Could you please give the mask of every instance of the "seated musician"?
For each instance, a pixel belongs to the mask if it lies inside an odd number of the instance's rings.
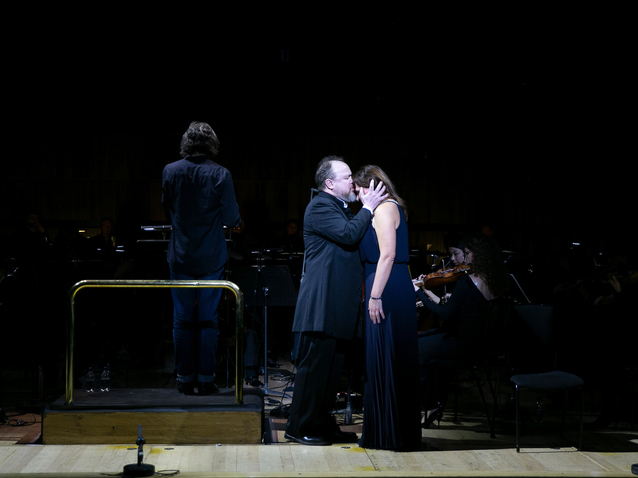
[[[453,268],[460,268],[465,269],[470,266],[467,261],[465,244],[466,236],[456,231],[453,231],[446,234],[444,238],[444,242],[445,248],[448,252],[451,265],[443,266],[447,270]],[[428,284],[428,287],[423,289],[428,291],[439,288],[443,285],[444,295],[440,298],[444,303],[450,295],[447,291],[454,288],[457,277],[451,279],[437,280],[436,274],[421,275],[416,281],[423,281],[424,277],[435,276]],[[416,302],[418,306],[423,306],[420,300]],[[427,328],[433,328],[432,326]],[[438,302],[438,297],[436,301]]]
[[[424,400],[423,406],[427,411],[422,424],[427,428],[435,420],[440,421],[447,398],[447,385],[449,378],[441,370],[430,367],[433,361],[443,359],[461,359],[470,358],[476,354],[483,336],[485,314],[488,308],[489,301],[505,294],[508,286],[508,274],[496,243],[486,235],[468,236],[464,241],[463,255],[466,263],[472,268],[456,282],[453,292],[445,302],[428,289],[427,280],[421,286],[418,281],[426,277],[421,275],[415,283],[416,294],[426,308],[435,314],[441,321],[441,325],[438,329],[419,334],[419,354],[420,376]]]

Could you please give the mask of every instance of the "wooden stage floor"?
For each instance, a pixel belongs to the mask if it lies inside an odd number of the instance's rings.
[[[158,473],[169,474],[179,471],[180,476],[215,477],[319,477],[350,476],[355,477],[468,476],[519,476],[536,477],[559,476],[632,476],[631,466],[638,462],[638,434],[626,430],[610,429],[597,433],[596,442],[591,442],[592,434],[588,434],[589,448],[580,452],[571,447],[543,448],[534,440],[517,454],[509,437],[499,437],[492,441],[482,429],[484,423],[470,418],[454,423],[446,416],[439,429],[423,430],[424,451],[405,453],[363,449],[355,445],[337,444],[327,447],[309,447],[285,442],[259,445],[194,445],[148,444],[144,446],[144,463],[152,464]],[[26,444],[5,435],[0,440],[0,476],[43,476],[76,477],[120,475],[125,465],[135,463],[137,446],[133,442],[129,445],[48,445]]]
[[[291,401],[287,398],[281,398],[280,393],[287,387],[286,370],[283,366],[280,372],[272,369],[267,387],[272,392],[265,396],[264,443],[252,445],[225,444],[181,445],[148,442],[144,447],[144,462],[153,465],[159,474],[193,477],[388,477],[437,476],[454,477],[491,476],[560,477],[581,476],[632,476],[631,466],[638,463],[638,431],[631,431],[628,421],[599,430],[585,430],[584,451],[577,451],[573,446],[577,440],[575,420],[568,421],[564,440],[557,435],[557,422],[549,411],[541,424],[527,416],[520,454],[514,448],[514,421],[507,417],[496,419],[496,439],[490,438],[482,408],[472,389],[461,390],[458,421],[449,410],[438,428],[424,429],[422,433],[422,451],[406,453],[364,449],[352,444],[336,444],[326,447],[310,447],[288,442],[284,439],[285,419],[273,417],[270,412]],[[124,465],[137,463],[135,435],[128,444],[82,445],[40,445],[41,416],[36,413],[10,417],[14,424],[19,420],[25,423],[18,427],[5,424],[0,426],[0,476],[92,477],[121,476]],[[354,424],[341,426],[360,433],[361,415],[354,414]],[[593,421],[594,415],[587,415],[586,422]]]

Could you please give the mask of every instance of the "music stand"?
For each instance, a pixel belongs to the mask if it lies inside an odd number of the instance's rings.
[[[263,390],[265,395],[272,394],[280,395],[285,398],[292,398],[282,392],[273,391],[268,388],[268,349],[267,342],[268,324],[267,320],[268,306],[295,306],[297,295],[288,266],[282,265],[264,265],[260,264],[248,267],[243,267],[238,274],[236,282],[240,289],[253,292],[245,294],[245,306],[263,307],[264,333],[264,385]]]

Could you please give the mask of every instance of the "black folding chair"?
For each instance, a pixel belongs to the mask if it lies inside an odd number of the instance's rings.
[[[515,306],[516,314],[519,319],[517,332],[513,335],[514,339],[512,357],[512,364],[515,372],[510,378],[515,390],[516,424],[516,450],[520,453],[520,391],[526,389],[542,393],[561,391],[565,393],[565,397],[560,432],[560,436],[563,436],[568,400],[568,393],[572,390],[579,390],[581,395],[580,404],[580,422],[578,450],[582,449],[584,417],[584,381],[577,375],[564,371],[556,370],[557,358],[557,350],[553,339],[554,319],[553,306],[531,304]]]

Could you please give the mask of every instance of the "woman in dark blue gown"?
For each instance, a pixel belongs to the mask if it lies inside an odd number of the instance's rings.
[[[388,200],[377,207],[373,220],[360,244],[360,252],[364,267],[366,317],[365,324],[365,373],[363,430],[359,445],[366,448],[409,451],[420,449],[421,441],[420,414],[420,400],[415,385],[418,380],[418,357],[416,307],[412,282],[408,266],[409,257],[408,234],[402,200],[396,193],[393,185],[385,173],[376,166],[364,166],[353,178],[358,190],[365,190],[372,179],[375,185],[382,181],[389,196]]]

